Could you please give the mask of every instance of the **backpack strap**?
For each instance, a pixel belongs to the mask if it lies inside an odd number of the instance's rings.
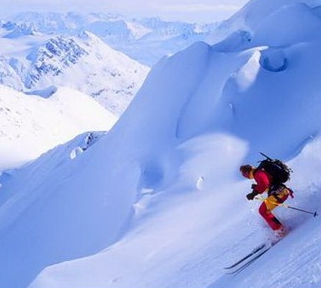
[[[274,195],[273,196],[279,201],[282,199],[278,198],[278,193],[277,193],[280,188],[286,188],[286,186],[284,184],[280,183],[276,184],[278,183],[272,183],[272,184],[269,189],[268,192],[268,196]]]
[[[288,193],[288,195],[292,198],[294,198],[293,194],[293,190],[288,187],[284,184],[282,183],[278,183],[280,184],[273,184],[268,191],[268,196],[272,196],[271,195],[277,200],[277,202],[281,203],[284,201],[279,197],[279,193],[280,189],[285,190],[283,189],[287,189]]]
[[[294,198],[294,193],[292,189],[287,187],[286,188],[288,189],[290,197],[293,198]]]

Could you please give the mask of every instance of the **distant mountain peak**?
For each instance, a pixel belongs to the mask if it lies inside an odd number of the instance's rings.
[[[44,45],[40,47],[33,61],[31,71],[27,78],[26,87],[30,89],[37,83],[41,76],[49,74],[56,76],[62,73],[63,69],[72,65],[76,64],[79,59],[83,56],[89,54],[77,44],[75,40],[69,37],[58,36],[48,40]],[[31,54],[27,58],[32,59]]]
[[[7,30],[12,30],[17,29],[15,28],[19,25],[17,24],[16,23],[11,21],[8,21],[6,22],[1,23],[1,27]]]
[[[8,22],[8,23],[2,25],[2,27],[8,30],[12,30],[11,32],[4,36],[4,38],[17,38],[23,36],[32,35],[36,35],[37,33],[37,31],[33,24],[25,24],[25,23],[17,25],[18,24]]]
[[[88,45],[89,43],[92,44],[105,44],[101,39],[94,34],[90,32],[85,30],[85,31],[80,32],[77,36],[77,38],[83,41]]]

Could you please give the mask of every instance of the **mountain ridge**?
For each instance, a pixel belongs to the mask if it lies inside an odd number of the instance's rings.
[[[102,41],[96,36],[88,32],[84,32],[76,36],[68,37],[59,35],[55,36],[39,36],[27,35],[22,38],[22,43],[27,45],[25,49],[17,52],[8,50],[1,58],[3,72],[0,78],[0,83],[6,85],[19,91],[24,91],[31,94],[35,91],[47,90],[48,87],[55,86],[67,86],[92,96],[107,109],[118,116],[122,114],[138,90],[140,86],[149,72],[148,68],[131,59],[127,56],[111,48]],[[45,95],[40,92],[39,95]]]

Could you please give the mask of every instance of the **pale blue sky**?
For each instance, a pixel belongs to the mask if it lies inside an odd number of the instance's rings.
[[[34,11],[43,12],[47,11],[62,12],[72,11],[79,12],[118,12],[126,15],[139,17],[144,16],[159,16],[167,20],[177,20],[203,22],[213,22],[222,20],[227,18],[233,14],[250,0],[1,0],[1,12],[2,16],[23,11]]]

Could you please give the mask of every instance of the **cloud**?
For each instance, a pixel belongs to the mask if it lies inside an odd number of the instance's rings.
[[[195,22],[200,21],[218,21],[223,20],[235,13],[238,10],[249,0],[155,0],[151,1],[143,0],[118,0],[114,1],[108,0],[57,0],[53,1],[43,0],[1,0],[1,9],[0,14],[5,15],[25,11],[31,11],[44,12],[48,11],[57,12],[66,12],[70,11],[79,12],[118,12],[128,16],[141,17],[159,16],[164,19],[169,20],[179,20]]]
[[[195,22],[214,22],[221,21],[226,19],[238,11],[247,0],[230,1],[230,3],[223,2],[222,0],[217,0],[214,4],[215,0],[211,0],[211,3],[205,3],[209,0],[205,0],[201,4],[199,0],[198,3],[182,3],[183,0],[174,2],[168,3],[164,3],[167,0],[163,0],[163,3],[155,3],[155,1],[149,3],[146,8],[165,19],[170,20],[180,19],[184,21]]]
[[[159,10],[171,12],[191,13],[193,12],[197,13],[202,12],[234,12],[240,9],[240,6],[234,5],[226,5],[222,4],[218,5],[205,4],[201,3],[197,3],[193,4],[189,4],[169,5],[161,5],[159,4],[151,5],[155,10]]]

